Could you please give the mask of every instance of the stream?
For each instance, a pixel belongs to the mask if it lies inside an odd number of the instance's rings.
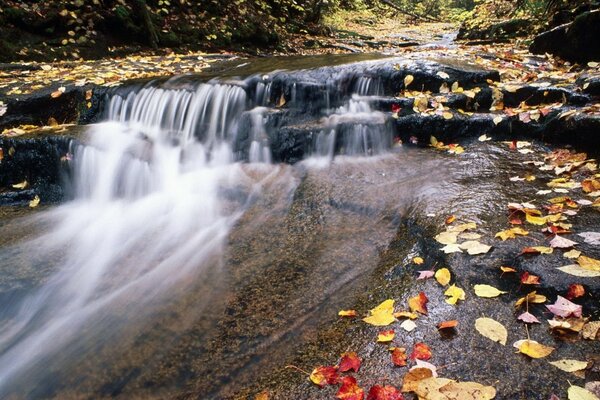
[[[419,252],[419,246],[432,244],[424,238],[435,222],[457,210],[482,226],[482,232],[492,235],[514,191],[505,184],[510,176],[526,172],[523,155],[502,145],[473,142],[470,151],[461,156],[398,144],[394,141],[393,119],[385,101],[395,90],[381,68],[389,68],[390,61],[372,56],[328,56],[299,64],[293,59],[221,66],[208,75],[175,77],[117,87],[108,93],[103,122],[87,127],[84,143],[74,144],[64,185],[71,200],[29,215],[1,219],[0,296],[0,398],[20,399],[59,398],[231,398],[265,372],[282,367],[281,362],[315,339],[320,329],[336,320],[337,310],[348,308],[385,276],[398,278],[398,291],[409,288],[398,269]],[[437,68],[437,64],[421,64],[423,71]],[[406,228],[418,223],[422,230]],[[535,187],[522,192],[533,195]]]

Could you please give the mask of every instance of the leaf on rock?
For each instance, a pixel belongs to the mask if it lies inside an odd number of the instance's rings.
[[[532,303],[539,304],[544,303],[547,299],[544,295],[540,295],[535,292],[537,291],[533,291],[528,294],[528,295],[521,298],[516,301],[515,306],[517,308],[526,303]]]
[[[357,316],[357,312],[354,310],[341,310],[338,312],[338,316],[345,317],[355,317]]]
[[[556,235],[550,242],[550,246],[553,248],[570,248],[578,244],[577,242],[570,240],[560,236]]]
[[[457,288],[454,284],[448,288],[444,293],[447,297],[448,295],[450,297],[445,300],[448,304],[455,304],[460,300],[465,300],[465,294],[464,290],[458,287]]]
[[[406,89],[414,80],[414,76],[412,75],[406,75],[404,79],[404,85]]]
[[[421,313],[419,314],[427,315],[427,308],[428,298],[424,292],[421,292],[416,296],[408,299],[408,305],[411,311]]]
[[[583,268],[576,264],[569,265],[557,268],[559,270],[566,273],[574,276],[583,277],[600,277],[600,271],[595,271]]]
[[[523,272],[521,275],[520,280],[522,284],[529,285],[539,285],[540,283],[540,277],[533,275],[528,272]]]
[[[548,363],[566,372],[574,372],[586,369],[588,366],[588,362],[570,359],[561,359],[561,360],[550,362]]]
[[[461,252],[462,254],[462,250],[458,244],[449,244],[441,248],[442,251],[447,254],[458,252]]]
[[[32,208],[34,208],[38,206],[40,202],[40,198],[37,194],[29,203],[29,207]]]
[[[458,232],[444,231],[437,235],[436,235],[434,239],[440,243],[445,245],[449,245],[454,244],[457,242],[457,238]]]
[[[500,268],[503,273],[515,273],[516,271],[516,269],[511,267],[501,266]]]
[[[493,298],[499,296],[499,295],[507,293],[506,291],[502,291],[492,286],[485,284],[477,284],[475,285],[474,286],[475,293],[478,297],[489,298]]]
[[[540,323],[540,321],[532,314],[528,312],[525,312],[523,313],[516,318],[526,323]]]
[[[582,306],[574,303],[559,295],[558,294],[555,304],[548,305],[545,307],[555,315],[564,318],[571,317],[581,318],[582,310]]]
[[[496,390],[491,386],[485,386],[476,382],[458,382],[444,378],[429,378],[420,381],[415,391],[420,400],[453,400],[457,399],[464,400],[490,400],[495,398],[496,394]]]
[[[423,280],[428,279],[434,276],[434,271],[432,270],[427,270],[425,271],[418,271],[419,273],[419,277],[418,275],[417,280]]]
[[[415,392],[419,384],[419,383],[425,379],[433,377],[433,373],[431,369],[427,368],[414,368],[409,371],[403,378],[403,385],[401,391],[404,392]]]
[[[563,252],[563,257],[569,258],[572,259],[576,259],[581,255],[581,251],[573,249],[569,251],[564,253]]]
[[[567,393],[568,393],[568,400],[600,400],[597,396],[588,390],[578,386],[570,386]]]
[[[391,359],[394,365],[397,366],[406,366],[407,364],[407,356],[405,350],[405,348],[399,347],[395,347],[391,349]]]
[[[549,355],[554,351],[553,347],[543,345],[533,340],[519,340],[513,344],[513,347],[517,348],[520,352],[532,358],[541,358],[545,357]]]
[[[404,320],[400,325],[401,328],[408,332],[410,332],[416,328],[416,324],[411,320]]]
[[[24,180],[24,181],[17,184],[13,184],[12,187],[16,189],[23,189],[27,188],[28,184],[27,180]]]
[[[346,372],[352,370],[355,372],[359,371],[361,363],[360,359],[355,352],[348,352],[342,354],[340,362],[338,368],[340,372]]]
[[[452,329],[457,327],[458,323],[458,320],[447,320],[449,321],[444,321],[438,324],[438,330],[448,329]]]
[[[491,246],[489,246],[477,241],[466,241],[459,245],[461,249],[466,250],[469,255],[473,255],[484,254],[488,252],[491,248]]]
[[[373,385],[369,391],[366,400],[402,400],[404,399],[401,393],[398,389],[393,386],[385,385],[387,386]]]
[[[395,331],[393,329],[389,330],[382,331],[378,333],[377,342],[381,343],[385,343],[390,342],[394,339],[395,335]]]
[[[414,257],[412,261],[413,261],[414,264],[419,265],[420,265],[424,263],[424,259],[420,257]]]
[[[552,254],[553,252],[553,248],[544,246],[535,246],[531,247],[527,247],[522,250],[521,254]]]
[[[341,400],[363,400],[364,396],[364,390],[359,386],[358,386],[356,378],[349,376],[343,376],[341,379],[341,386],[337,392],[336,397]]]
[[[600,245],[600,232],[582,232],[577,234],[582,237],[586,243],[594,245]]]
[[[577,260],[577,263],[583,268],[588,270],[600,272],[600,260],[594,259],[590,257],[585,256],[581,255]]]
[[[442,269],[438,269],[435,273],[435,278],[440,285],[445,286],[449,284],[451,279],[451,275],[449,270],[446,268],[440,268]]]
[[[426,361],[430,359],[431,359],[432,355],[430,348],[426,344],[422,342],[419,342],[414,345],[413,351],[410,356],[410,359],[414,360],[417,359]]]
[[[518,235],[525,236],[529,234],[530,233],[526,230],[519,227],[515,227],[510,229],[509,229],[496,233],[495,237],[499,237],[502,241],[504,241],[508,239],[513,239]]]
[[[394,322],[395,318],[393,315],[394,300],[388,299],[381,303],[380,305],[369,311],[370,315],[362,320],[369,324],[377,326],[386,326]]]
[[[336,368],[329,366],[319,366],[312,371],[309,378],[313,383],[321,387],[323,387],[329,384],[332,385],[338,383],[339,376]]]
[[[571,284],[568,289],[568,291],[566,297],[569,301],[575,298],[581,297],[586,294],[585,293],[585,288],[580,284]]]
[[[483,317],[477,319],[475,323],[475,327],[478,332],[485,337],[495,342],[497,342],[503,345],[506,345],[508,333],[505,327],[500,323],[490,318]]]
[[[593,340],[600,340],[600,321],[590,321],[585,324],[582,331],[582,335],[584,339]]]

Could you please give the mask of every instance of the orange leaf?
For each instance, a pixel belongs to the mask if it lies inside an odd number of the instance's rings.
[[[433,371],[428,368],[413,368],[404,376],[403,381],[402,392],[414,392],[417,388],[422,380],[433,377]]]
[[[355,317],[357,316],[357,312],[354,310],[342,310],[338,312],[338,316],[345,317]]]
[[[527,272],[525,272],[521,274],[521,278],[520,279],[522,284],[531,285],[536,285],[540,284],[540,279],[538,276],[532,275]]]
[[[411,360],[419,359],[425,361],[426,361],[430,359],[432,355],[430,348],[424,343],[420,342],[419,342],[415,344],[413,351],[410,356]]]
[[[395,366],[405,366],[407,365],[406,360],[407,360],[407,356],[404,348],[394,347],[392,350],[391,359]]]
[[[438,329],[445,329],[454,328],[458,325],[458,321],[456,320],[447,320],[449,321],[444,321],[438,324]]]
[[[369,391],[367,396],[367,400],[403,400],[403,396],[399,390],[393,386],[386,386],[374,385]]]
[[[392,328],[391,330],[387,330],[379,332],[377,339],[377,342],[383,343],[392,341],[393,340],[395,335],[395,332]]]
[[[254,400],[269,400],[269,392],[265,390],[257,394],[254,398]]]
[[[348,352],[342,354],[340,363],[338,368],[340,372],[346,372],[352,370],[355,372],[358,372],[361,364],[361,360],[357,356],[356,352]]]
[[[424,315],[427,315],[427,307],[428,299],[424,292],[420,292],[419,295],[415,296],[416,297],[409,298],[408,303],[409,307],[412,312],[418,312]]]
[[[319,366],[312,371],[309,378],[313,383],[321,387],[323,387],[329,384],[334,384],[338,383],[339,378],[336,367],[326,366]]]
[[[501,266],[500,268],[503,273],[513,273],[517,270],[511,267]]]
[[[454,215],[450,215],[450,216],[446,218],[445,222],[446,224],[450,224],[456,220],[456,216]]]
[[[363,400],[364,396],[364,390],[360,387],[357,384],[356,378],[349,376],[345,376],[341,378],[342,384],[336,395],[337,398],[341,400]]]
[[[566,297],[569,300],[583,296],[585,294],[585,290],[583,286],[580,284],[571,284],[568,289],[568,291]]]

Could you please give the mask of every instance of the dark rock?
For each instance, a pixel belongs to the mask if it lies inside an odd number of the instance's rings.
[[[464,24],[461,27],[458,34],[457,39],[469,39],[473,40],[475,39],[493,41],[529,35],[531,22],[525,19],[512,19],[483,27],[469,28]]]
[[[600,76],[589,76],[585,75],[580,77],[577,81],[577,84],[585,94],[592,96],[600,96]]]
[[[536,37],[530,47],[530,51],[537,54],[550,53],[569,61],[584,62],[592,60],[600,60],[600,43],[597,39],[600,35],[600,10],[594,10],[596,11],[586,12],[578,16],[572,23],[564,24],[546,32],[542,33]]]

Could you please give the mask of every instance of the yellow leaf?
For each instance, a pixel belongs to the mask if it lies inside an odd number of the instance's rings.
[[[466,250],[469,255],[475,255],[487,253],[491,248],[491,246],[489,246],[477,241],[465,241],[459,245],[461,249]]]
[[[355,310],[341,310],[338,312],[338,316],[345,317],[355,317],[357,314]]]
[[[371,310],[370,311],[370,315],[362,320],[369,324],[377,326],[385,326],[390,324],[394,322],[395,318],[393,315],[394,300],[388,299],[383,302],[378,306]]]
[[[34,208],[38,206],[40,202],[40,199],[38,195],[36,195],[29,203],[29,207]]]
[[[450,112],[446,111],[442,113],[443,118],[448,120],[453,118],[453,114]]]
[[[568,400],[600,400],[596,395],[586,389],[583,388],[578,386],[570,386],[568,390]]]
[[[28,185],[27,179],[22,182],[17,184],[12,185],[13,188],[18,189],[25,189]]]
[[[468,222],[470,223],[466,223],[449,227],[447,229],[448,232],[460,233],[465,231],[468,230],[476,229],[477,225],[473,222]]]
[[[426,400],[451,400],[455,399],[466,400],[491,400],[495,398],[496,394],[496,389],[490,386],[485,386],[476,382],[458,382],[444,378],[432,378],[423,379],[419,381],[415,391],[419,399]]]
[[[520,352],[532,358],[541,358],[545,357],[549,355],[554,351],[554,347],[546,346],[544,345],[532,340],[519,340],[513,344],[513,347],[517,348]]]
[[[520,235],[524,236],[529,234],[529,232],[519,227],[515,227],[510,229],[499,232],[494,236],[499,238],[504,241],[508,239],[512,239],[516,237],[516,235]]]
[[[450,296],[446,300],[447,303],[451,304],[455,304],[460,300],[465,300],[465,294],[464,290],[458,287],[457,288],[454,284],[448,288],[444,293],[446,296]]]
[[[405,88],[409,86],[413,81],[414,80],[414,76],[412,75],[406,75],[404,79],[404,84]]]
[[[581,251],[573,249],[569,251],[564,253],[563,252],[563,257],[574,259],[576,259],[581,255]]]
[[[478,297],[491,298],[499,296],[499,295],[507,293],[508,292],[502,291],[492,286],[484,284],[478,284],[474,286],[475,293]]]
[[[385,331],[378,333],[377,342],[382,343],[390,342],[394,339],[395,335],[395,334],[394,330],[388,330],[390,331]]]
[[[576,264],[569,265],[557,268],[559,270],[566,273],[574,276],[583,277],[600,277],[600,271],[595,271],[583,268]]]
[[[528,295],[521,298],[517,300],[516,304],[515,302],[515,307],[519,308],[518,307],[525,303],[534,303],[538,304],[543,303],[548,299],[545,296],[537,294],[536,291],[531,291]]]
[[[435,278],[440,285],[444,286],[448,285],[451,279],[451,275],[449,270],[446,268],[442,268],[437,270],[435,274]]]
[[[419,257],[415,257],[414,259],[413,257],[413,263],[417,265],[420,265],[424,263],[424,262],[423,258]]]
[[[440,243],[445,245],[454,244],[457,242],[457,232],[446,231],[444,232],[439,233],[441,234],[436,235],[434,239]]]
[[[508,334],[507,330],[503,325],[496,321],[490,318],[483,317],[477,319],[475,323],[475,327],[478,332],[482,335],[488,338],[493,341],[497,342],[503,345],[506,345]]]
[[[556,361],[550,362],[548,363],[566,372],[574,372],[582,370],[587,368],[588,362],[584,361],[580,361],[571,359],[563,359]]]
[[[600,271],[600,260],[595,259],[585,256],[581,255],[577,260],[577,262],[582,268],[593,271]]]

